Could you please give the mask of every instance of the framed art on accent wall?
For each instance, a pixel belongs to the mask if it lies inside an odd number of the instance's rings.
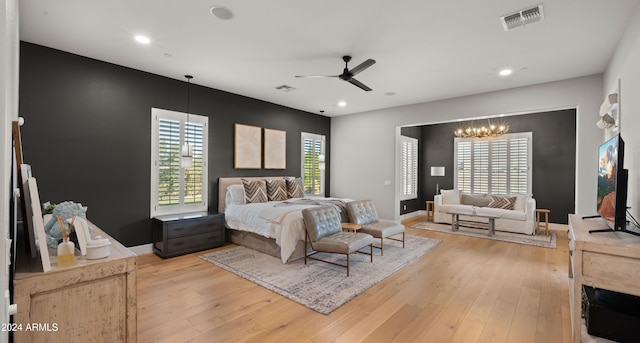
[[[234,168],[239,169],[260,169],[262,162],[261,154],[262,146],[262,129],[259,127],[247,125],[239,124],[236,123],[234,127]]]
[[[286,131],[270,129],[264,128],[264,169],[286,169]]]

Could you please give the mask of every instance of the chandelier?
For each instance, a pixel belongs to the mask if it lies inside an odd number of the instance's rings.
[[[474,138],[491,137],[495,137],[500,136],[507,133],[509,129],[508,125],[504,124],[494,125],[489,122],[487,126],[474,127],[476,126],[470,126],[466,128],[459,128],[454,131],[455,137],[466,138]]]

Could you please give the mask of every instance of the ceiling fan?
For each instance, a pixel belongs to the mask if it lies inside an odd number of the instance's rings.
[[[345,67],[342,74],[338,75],[311,75],[303,76],[297,75],[294,77],[301,78],[329,78],[336,77],[348,82],[366,91],[371,91],[372,89],[357,80],[353,77],[367,68],[376,63],[376,61],[372,59],[367,60],[355,67],[350,70],[348,68],[348,64],[351,60],[351,56],[343,56],[342,58],[345,63]]]

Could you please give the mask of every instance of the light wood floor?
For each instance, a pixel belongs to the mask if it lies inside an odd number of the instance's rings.
[[[410,228],[406,222],[408,234],[439,239],[443,242],[415,262],[405,267],[363,293],[329,315],[320,314],[198,258],[199,253],[163,260],[153,255],[140,255],[138,274],[138,342],[391,342],[571,342],[568,290],[567,230],[558,231],[558,246],[555,250],[460,236]]]

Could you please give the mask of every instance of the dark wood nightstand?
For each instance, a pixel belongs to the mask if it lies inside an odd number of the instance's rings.
[[[224,214],[209,212],[198,212],[185,214],[159,216],[152,219],[153,223],[152,233],[153,237],[153,249],[154,253],[163,258],[167,258],[217,247],[224,245],[225,241],[224,234],[225,229]]]

